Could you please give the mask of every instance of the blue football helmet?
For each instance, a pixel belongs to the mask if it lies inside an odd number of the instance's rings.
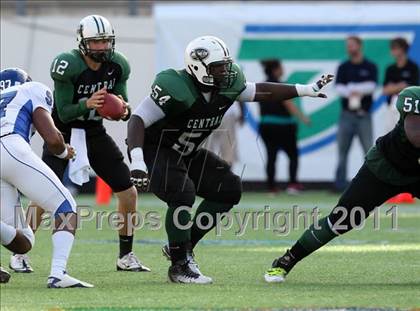
[[[23,84],[23,83],[32,81],[31,77],[23,70],[18,68],[8,68],[1,71],[0,72],[0,90],[3,90],[12,86]]]

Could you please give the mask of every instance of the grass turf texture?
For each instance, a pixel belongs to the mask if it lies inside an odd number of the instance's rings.
[[[218,238],[212,231],[195,251],[202,272],[214,278],[214,284],[208,286],[168,284],[166,280],[168,262],[162,257],[160,248],[166,238],[164,230],[164,205],[151,195],[142,195],[139,202],[140,212],[157,211],[161,216],[162,228],[156,231],[145,229],[136,232],[135,253],[152,269],[152,273],[138,273],[116,272],[115,263],[118,250],[117,233],[105,225],[102,231],[95,230],[95,222],[85,223],[77,235],[68,268],[70,274],[95,285],[95,289],[50,290],[46,288],[46,279],[50,270],[51,250],[50,232],[38,231],[36,244],[30,255],[35,272],[31,274],[13,274],[9,283],[0,286],[0,310],[123,310],[129,308],[165,309],[170,308],[196,309],[317,308],[396,308],[409,309],[420,305],[420,204],[400,206],[398,210],[398,231],[391,230],[391,218],[383,212],[391,206],[384,206],[380,215],[381,227],[375,232],[371,217],[363,230],[351,232],[337,239],[296,266],[284,284],[266,284],[263,279],[263,273],[270,265],[273,259],[283,253],[287,247],[299,237],[303,230],[303,224],[285,236],[279,235],[272,230],[263,230],[261,217],[258,230],[252,230],[250,221],[248,228],[242,236],[236,238],[237,224]],[[305,210],[318,206],[322,215],[326,215],[338,198],[325,192],[308,192],[298,197],[283,195],[274,198],[263,194],[244,194],[241,203],[235,210],[244,213],[263,209],[266,205],[270,206],[272,213],[279,210],[288,211],[294,204]],[[9,263],[9,252],[1,247],[1,260],[4,268]],[[77,200],[79,204],[92,204],[94,197],[81,195]],[[95,211],[113,211],[116,206],[114,201],[110,207],[94,207]]]

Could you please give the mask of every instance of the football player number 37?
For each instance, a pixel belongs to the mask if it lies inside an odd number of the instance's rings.
[[[419,114],[420,113],[420,109],[419,104],[420,100],[415,100],[413,103],[413,98],[409,97],[406,97],[404,101],[404,106],[403,108],[404,112],[413,112],[417,114]]]
[[[63,60],[61,60],[55,59],[55,60],[52,67],[52,73],[56,73],[60,75],[63,75],[66,68],[68,67],[69,63],[67,61]]]
[[[157,100],[159,105],[162,106],[169,100],[171,99],[171,96],[167,95],[163,96],[160,96],[160,92],[162,91],[162,88],[157,85],[155,85],[152,90],[152,92],[151,96],[155,101]]]

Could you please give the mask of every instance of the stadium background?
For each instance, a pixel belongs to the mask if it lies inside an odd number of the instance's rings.
[[[183,68],[183,49],[192,38],[204,34],[213,34],[219,36],[227,42],[232,54],[244,70],[249,81],[260,81],[264,79],[258,60],[277,56],[285,61],[285,81],[305,83],[311,82],[323,72],[335,72],[339,62],[346,58],[344,39],[351,34],[356,34],[365,40],[365,55],[379,66],[379,86],[375,94],[374,131],[375,138],[384,133],[384,110],[381,88],[385,69],[392,61],[389,50],[389,40],[396,36],[404,36],[411,44],[410,57],[420,64],[420,5],[416,3],[388,2],[322,2],[314,6],[307,2],[293,4],[286,2],[253,2],[249,1],[189,3],[123,1],[116,3],[104,2],[98,7],[94,1],[73,1],[69,3],[57,1],[29,1],[23,6],[6,0],[2,5],[1,32],[1,67],[20,66],[27,70],[33,78],[52,86],[48,71],[53,58],[62,51],[77,48],[75,29],[80,19],[87,14],[95,13],[104,15],[110,19],[116,31],[116,48],[126,54],[132,66],[132,73],[128,83],[129,98],[133,107],[148,94],[155,74],[159,71],[168,67]],[[332,181],[336,167],[337,151],[335,136],[340,105],[333,86],[328,89],[329,100],[305,99],[296,101],[312,119],[312,126],[300,125],[299,142],[301,157],[299,176],[302,181]],[[263,145],[256,134],[258,118],[258,108],[257,104],[248,103],[247,123],[238,129],[239,160],[234,167],[235,171],[243,176],[244,181],[262,181],[264,177],[265,154]],[[126,123],[105,121],[108,130],[123,150],[126,131]],[[362,162],[364,155],[357,140],[349,155],[349,175],[353,177]],[[277,178],[284,181],[287,176],[287,160],[282,153],[278,162]],[[33,142],[34,148],[39,153],[41,149],[40,137],[34,137]]]

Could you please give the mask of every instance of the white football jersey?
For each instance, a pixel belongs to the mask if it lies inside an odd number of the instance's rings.
[[[33,126],[32,115],[35,110],[40,107],[51,113],[53,105],[53,98],[51,90],[43,84],[38,82],[28,82],[21,85],[16,85],[1,91],[0,108],[0,116],[1,136],[11,133],[19,134],[21,136],[28,142],[35,132],[35,128]]]

